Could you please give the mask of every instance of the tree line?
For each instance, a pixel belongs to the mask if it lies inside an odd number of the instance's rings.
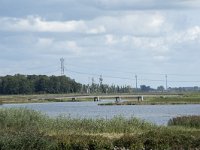
[[[151,88],[150,86],[142,85],[137,89],[127,85],[122,86],[114,85],[103,84],[103,78],[101,77],[100,76],[99,83],[95,83],[93,79],[92,84],[82,84],[77,82],[73,79],[70,78],[66,76],[61,76],[33,75],[25,75],[17,74],[15,75],[9,75],[0,77],[0,94],[46,94],[44,93],[50,94],[79,93],[83,94],[87,94],[114,93],[122,93],[143,92],[164,92],[165,90],[163,86],[160,86],[156,89]]]
[[[90,94],[97,93],[130,93],[132,90],[130,86],[119,86],[103,84],[103,78],[99,84],[93,83],[91,85],[87,84],[82,84],[78,83],[74,80],[66,76],[56,76],[36,75],[25,75],[17,74],[15,75],[9,75],[1,77],[0,78],[0,94],[46,94],[44,93],[51,94],[74,93]]]
[[[2,77],[0,77],[0,94],[32,94],[41,93],[39,94],[46,93],[50,93],[54,94],[63,93],[76,93],[80,92],[82,84],[75,82],[75,80],[68,78],[70,77],[62,76],[56,76],[36,75],[22,75],[18,74],[13,76],[9,75]]]

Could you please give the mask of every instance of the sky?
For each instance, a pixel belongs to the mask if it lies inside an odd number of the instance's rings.
[[[200,0],[95,0],[4,0],[0,0],[0,76],[18,74],[35,74],[60,75],[60,58],[65,58],[65,75],[70,77],[79,82],[87,84],[94,78],[95,83],[99,83],[99,76],[102,75],[103,79],[103,83],[135,86],[135,75],[137,75],[139,85],[145,84],[154,87],[162,85],[165,86],[166,76],[167,74],[168,87],[191,86],[200,86],[200,17]]]

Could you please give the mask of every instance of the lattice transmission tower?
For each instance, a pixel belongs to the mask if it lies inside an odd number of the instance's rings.
[[[61,58],[60,60],[61,64],[61,76],[62,76],[65,74],[64,70],[65,72],[64,59],[65,58]]]

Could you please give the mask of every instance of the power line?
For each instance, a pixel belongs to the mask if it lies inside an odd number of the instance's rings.
[[[128,80],[133,81],[135,80],[135,86],[137,89],[138,83],[138,81],[155,82],[161,82],[165,83],[166,90],[168,87],[168,83],[200,83],[200,81],[196,80],[169,80],[168,77],[170,75],[170,76],[174,75],[185,76],[196,76],[199,74],[159,74],[160,75],[165,75],[165,80],[153,79],[146,79],[138,78],[138,74],[135,75],[135,79],[133,78],[129,77],[115,76],[107,75],[103,74],[91,73],[82,72],[69,69],[66,69],[64,65],[64,58],[62,58],[60,59],[61,63],[61,75],[64,75],[65,73],[64,71],[66,70],[73,73],[85,75],[95,76],[99,77],[101,75],[105,78],[119,79],[124,80]],[[53,73],[54,73],[58,71],[59,70],[54,70],[56,71],[49,71],[42,74]],[[45,68],[43,69],[53,67],[49,65],[50,66],[42,67],[38,67],[38,69]],[[31,69],[31,70],[33,69],[34,71],[34,68],[37,69],[36,67],[31,67],[26,69],[26,70]],[[158,75],[157,73],[143,73],[146,74],[153,74]],[[120,71],[119,70],[116,72],[126,73],[128,73],[126,72]],[[129,73],[134,73],[132,72],[128,72]]]
[[[98,77],[101,76],[101,74],[88,73],[76,71],[68,69],[65,69],[69,72],[80,74],[85,75],[98,76]],[[133,78],[124,77],[112,76],[106,75],[102,75],[102,76],[106,78],[110,78],[121,79],[129,80],[133,80]]]
[[[113,71],[111,72],[115,71],[113,72],[126,73],[130,74],[145,75],[154,75],[165,76],[166,74],[166,73],[160,73],[152,72],[154,73],[146,72],[139,72],[125,71],[121,71],[118,69],[108,68],[110,69],[100,69],[103,71]],[[192,76],[200,76],[200,74],[181,74],[171,73],[167,73],[168,74],[166,75],[175,76],[180,76],[178,77],[183,76],[183,77],[187,76],[191,77]],[[88,67],[82,66],[71,64],[68,63],[68,65],[74,67],[72,66],[77,67],[79,67],[87,69],[92,69],[92,67]]]
[[[166,86],[166,88],[168,88],[168,84],[169,82],[172,83],[196,83],[196,82],[200,83],[200,81],[189,81],[173,80],[168,80],[168,75],[165,75],[165,80],[153,79],[148,79],[138,78],[138,77],[136,74],[135,77],[136,86],[137,88],[138,81],[142,81],[153,82],[165,82]],[[125,77],[114,76],[104,75],[102,73],[102,76],[106,78],[120,79],[125,80],[129,80],[133,81],[134,79],[135,78]],[[76,71],[68,69],[65,69],[69,72],[75,73],[77,74],[88,75],[95,76],[99,77],[101,74],[89,73]]]
[[[136,84],[136,91],[137,89],[137,81],[138,83],[137,79],[137,75],[135,75],[135,78],[136,82],[135,80]]]

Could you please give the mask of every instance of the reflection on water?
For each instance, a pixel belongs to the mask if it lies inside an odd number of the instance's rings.
[[[42,103],[20,104],[8,104],[0,105],[0,108],[20,107],[24,107],[36,110],[38,110],[47,114],[51,116],[65,115],[78,118],[111,118],[115,116],[120,115],[128,118],[131,117],[135,117],[146,120],[159,125],[166,125],[169,119],[173,117],[185,115],[200,115],[200,105],[146,105],[130,105],[124,106],[126,105],[118,106],[98,106],[98,103],[104,103],[108,101],[110,102],[112,100],[104,100],[100,102],[64,102],[46,103]]]

